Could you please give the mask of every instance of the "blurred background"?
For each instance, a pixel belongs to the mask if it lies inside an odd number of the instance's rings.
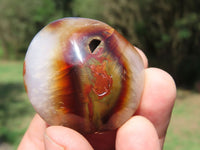
[[[31,0],[0,0],[0,150],[9,150],[16,149],[35,112],[29,102],[23,86],[22,69],[23,71],[23,60],[28,46],[35,34],[47,24],[57,19],[65,17],[86,17],[100,20],[112,26],[133,44],[143,50],[149,59],[149,66],[162,68],[173,76],[177,85],[177,98],[173,112],[171,121],[167,135],[164,150],[197,150],[200,146],[200,52],[200,1],[194,0],[124,0]]]

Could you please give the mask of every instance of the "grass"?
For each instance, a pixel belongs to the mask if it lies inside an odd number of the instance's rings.
[[[198,150],[200,146],[200,129],[199,131],[200,125],[200,116],[199,118],[200,112],[200,108],[199,110],[200,102],[200,94],[191,91],[183,90],[178,90],[176,103],[172,114],[172,118],[170,124],[167,134],[166,141],[164,148],[164,150],[189,150],[187,149],[194,150]]]
[[[28,126],[31,119],[35,113],[28,99],[24,89],[22,73],[23,63],[22,61],[12,62],[0,61],[0,150],[11,150],[16,148]],[[178,90],[178,94],[174,109],[172,114],[172,118],[170,124],[167,134],[166,141],[164,146],[164,150],[198,150],[200,146],[200,116],[200,108],[199,110],[200,102],[200,94],[190,91],[182,90]],[[8,147],[8,144],[10,145],[8,149],[2,146],[5,145]]]
[[[23,62],[8,62],[0,61],[0,145],[7,143],[13,145],[11,146],[13,147],[9,149],[15,149],[24,133],[34,112],[27,98],[24,87],[23,82],[22,72]]]

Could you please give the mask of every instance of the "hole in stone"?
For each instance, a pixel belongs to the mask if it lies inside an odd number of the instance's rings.
[[[100,45],[101,41],[97,39],[93,39],[89,44],[89,48],[91,52],[92,54],[96,48]]]

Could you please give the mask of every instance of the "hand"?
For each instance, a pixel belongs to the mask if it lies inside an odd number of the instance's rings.
[[[163,146],[166,133],[170,119],[173,106],[176,95],[176,89],[175,84],[173,80],[170,75],[163,71],[159,69],[155,68],[147,68],[148,64],[145,55],[139,50],[138,50],[142,57],[146,68],[145,71],[145,85],[143,94],[140,105],[137,111],[134,116],[130,119],[121,127],[117,131],[113,131],[101,134],[88,135],[84,137],[80,134],[72,129],[60,126],[54,126],[48,127],[44,120],[42,119],[36,114],[32,121],[19,146],[17,150],[65,150],[63,149],[72,150],[92,150],[93,148],[96,150],[114,150],[112,149],[121,150],[147,150],[161,150]]]

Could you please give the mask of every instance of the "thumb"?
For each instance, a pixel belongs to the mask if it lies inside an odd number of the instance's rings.
[[[86,139],[83,136],[77,132],[69,128],[64,127],[60,126],[52,126],[47,128],[45,133],[44,136],[45,149],[48,150],[66,150],[64,149],[71,150],[81,150],[79,149],[86,150],[91,150],[93,149]]]

